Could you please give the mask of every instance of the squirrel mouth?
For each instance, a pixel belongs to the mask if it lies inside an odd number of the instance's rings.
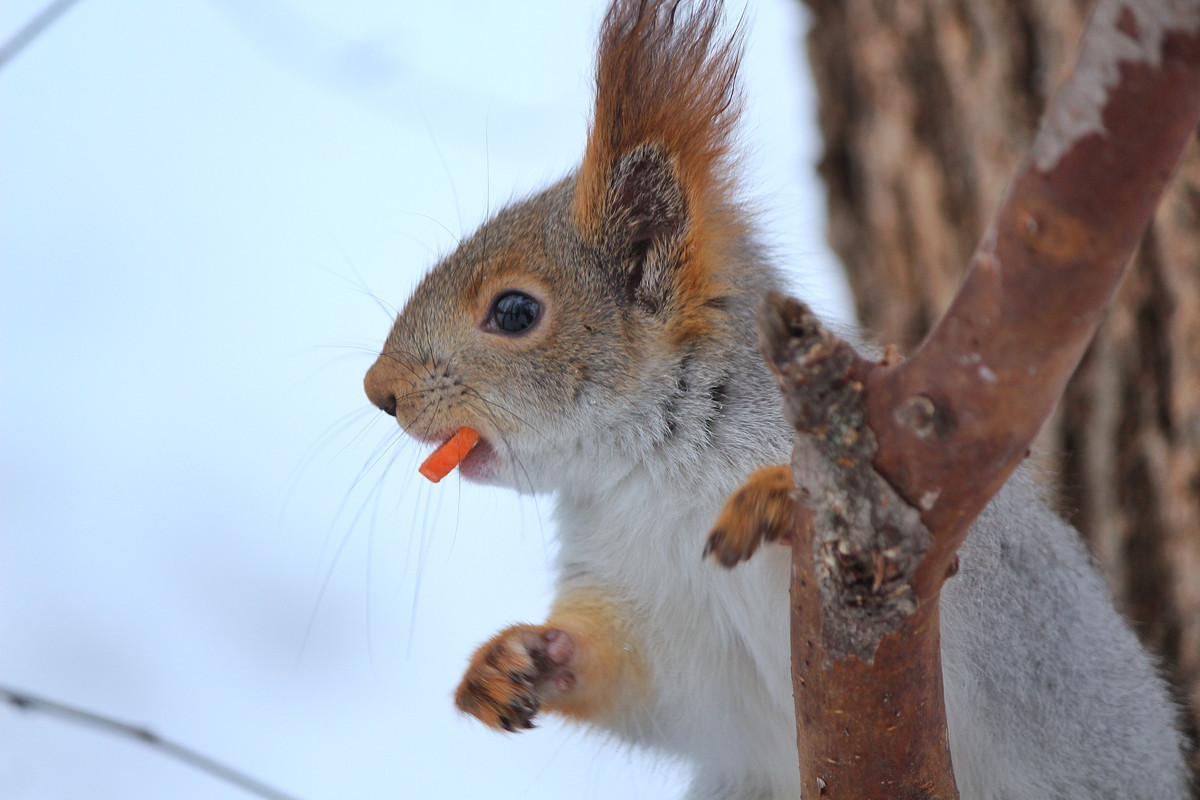
[[[466,455],[458,466],[459,473],[465,478],[472,479],[480,479],[488,477],[493,472],[495,451],[487,438],[481,436],[478,441]]]
[[[495,474],[496,452],[488,439],[470,427],[447,433],[439,433],[406,431],[411,437],[424,444],[437,444],[433,451],[420,466],[418,472],[436,484],[456,470],[461,477],[485,482]],[[460,439],[464,431],[470,435],[470,443]],[[462,446],[466,451],[459,457],[456,452]],[[456,439],[460,440],[459,445],[454,444]]]

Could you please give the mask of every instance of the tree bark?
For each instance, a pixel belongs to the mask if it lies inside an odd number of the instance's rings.
[[[805,0],[814,15],[807,46],[820,96],[820,121],[826,148],[820,170],[829,190],[829,239],[846,266],[863,326],[880,340],[911,350],[948,306],[971,254],[1034,133],[1045,104],[1067,71],[1091,3],[1073,0]],[[1038,455],[1062,511],[1089,539],[1122,609],[1130,616],[1146,644],[1163,656],[1195,719],[1200,718],[1200,152],[1194,136],[1104,323],[1039,440]]]

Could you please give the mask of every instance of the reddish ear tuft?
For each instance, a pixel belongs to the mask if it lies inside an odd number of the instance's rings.
[[[742,105],[736,79],[741,52],[739,34],[716,42],[722,14],[720,2],[702,0],[686,11],[679,0],[614,0],[601,29],[596,78],[596,106],[583,162],[578,173],[574,210],[577,223],[584,232],[597,236],[606,221],[629,211],[619,205],[628,198],[630,187],[622,168],[640,147],[661,148],[671,163],[688,221],[695,225],[724,204],[729,181],[726,171],[731,135]]]

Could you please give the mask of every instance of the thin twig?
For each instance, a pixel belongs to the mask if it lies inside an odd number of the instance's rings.
[[[136,741],[158,749],[166,755],[267,800],[299,800],[296,796],[285,793],[198,752],[162,737],[148,728],[127,723],[90,711],[44,698],[22,691],[0,686],[0,697],[18,710],[40,712],[104,730],[110,733]]]
[[[42,33],[75,4],[79,0],[55,0],[44,8],[0,48],[0,69],[4,68],[8,62]]]

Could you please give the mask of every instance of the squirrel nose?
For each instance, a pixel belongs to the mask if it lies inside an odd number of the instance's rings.
[[[364,388],[371,403],[390,415],[396,416],[397,400],[386,369],[380,367],[379,360],[367,373],[364,379]]]

